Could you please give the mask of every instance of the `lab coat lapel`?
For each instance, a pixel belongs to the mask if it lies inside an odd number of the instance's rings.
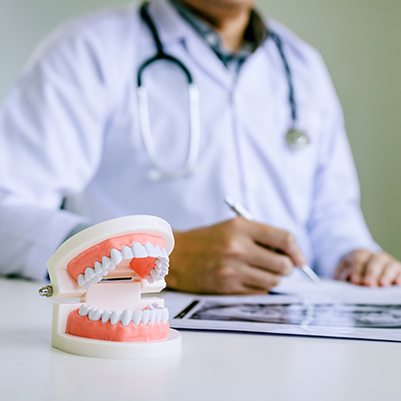
[[[189,64],[194,64],[217,83],[229,89],[232,84],[232,76],[217,57],[203,38],[185,21],[182,18],[168,0],[152,0],[150,9],[152,16],[155,20],[162,42],[167,47],[174,43],[180,42],[191,61]],[[186,64],[186,60],[181,60]]]
[[[231,88],[233,81],[233,74],[231,74],[204,40],[196,32],[195,35],[187,36],[185,43],[186,49],[190,58],[202,71],[216,82],[226,88]]]

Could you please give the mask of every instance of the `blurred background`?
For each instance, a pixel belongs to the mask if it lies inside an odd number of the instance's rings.
[[[327,63],[344,109],[347,128],[360,178],[362,191],[362,206],[369,225],[377,241],[386,249],[401,258],[401,168],[401,33],[401,0],[259,0],[258,6],[267,15],[284,23],[304,39],[320,50]],[[128,2],[122,0],[0,0],[0,102],[2,101],[38,41],[65,19],[103,7],[117,6]]]

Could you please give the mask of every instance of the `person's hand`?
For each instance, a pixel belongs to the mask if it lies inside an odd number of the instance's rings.
[[[390,255],[383,251],[375,253],[365,249],[359,249],[350,253],[342,259],[337,268],[335,275],[336,279],[347,281],[349,281],[354,284],[368,286],[380,286],[401,285],[401,263]]]
[[[240,218],[236,218],[231,220],[212,226],[185,232],[175,232],[176,245],[171,257],[171,263],[170,273],[166,278],[167,284],[170,288],[188,292],[226,294],[240,294],[265,293],[271,288],[277,285],[282,277],[290,274],[294,267],[304,264],[304,258],[292,235],[286,231]]]

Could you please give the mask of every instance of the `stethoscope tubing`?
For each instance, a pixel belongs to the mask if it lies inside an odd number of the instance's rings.
[[[292,124],[293,129],[295,126],[296,128],[298,116],[297,105],[295,98],[295,92],[292,72],[286,56],[284,50],[282,41],[279,35],[273,31],[269,31],[269,36],[271,40],[275,43],[281,59],[283,64],[286,76],[287,83],[288,89],[288,100],[290,108]]]

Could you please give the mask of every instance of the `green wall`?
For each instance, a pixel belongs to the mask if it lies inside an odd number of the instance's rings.
[[[327,62],[344,108],[348,131],[361,181],[364,211],[369,225],[376,239],[388,250],[401,258],[400,234],[401,230],[401,188],[399,176],[401,172],[401,75],[401,0],[263,0],[258,5],[269,15],[283,22],[321,51]],[[4,97],[37,41],[64,19],[100,7],[127,3],[122,0],[33,0],[0,0],[0,100]]]

